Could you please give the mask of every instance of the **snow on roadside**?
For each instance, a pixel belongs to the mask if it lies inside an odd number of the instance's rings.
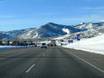
[[[50,41],[41,41],[38,43],[44,43],[48,44],[52,42]]]
[[[99,54],[103,54],[104,56],[104,34],[102,35],[88,39],[84,39],[80,41],[76,41],[76,42],[66,45],[63,46],[63,47],[77,49],[78,50],[82,50],[91,52]]]
[[[7,48],[19,48],[23,46],[5,46],[7,45],[4,46],[0,45],[0,49]]]

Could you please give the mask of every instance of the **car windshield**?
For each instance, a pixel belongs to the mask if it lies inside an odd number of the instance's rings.
[[[104,24],[104,0],[0,0],[0,78],[104,78]]]

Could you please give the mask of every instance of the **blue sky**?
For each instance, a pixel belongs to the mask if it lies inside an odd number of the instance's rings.
[[[39,27],[39,26],[44,24],[48,22],[54,22],[56,23],[69,25],[72,24],[77,24],[81,22],[95,22],[104,21],[104,0],[0,0],[0,31],[5,31],[9,30],[22,29],[32,27]]]

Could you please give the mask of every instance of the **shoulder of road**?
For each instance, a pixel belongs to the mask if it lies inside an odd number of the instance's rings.
[[[78,57],[88,63],[92,65],[94,65],[94,67],[98,67],[96,68],[101,69],[104,73],[104,55],[92,53],[86,51],[76,50],[72,49],[68,49],[64,48],[63,50],[70,54],[74,55],[74,56]],[[69,52],[69,50],[70,50],[70,51]]]

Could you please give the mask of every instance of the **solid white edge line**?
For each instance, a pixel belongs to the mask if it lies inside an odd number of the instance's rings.
[[[34,64],[32,65],[24,72],[29,73],[27,72],[31,71],[31,69],[36,65]]]
[[[104,73],[104,70],[101,69],[90,63],[86,61],[78,56],[75,55],[71,53],[73,56],[77,58],[83,62],[84,62],[97,70],[103,73]]]

